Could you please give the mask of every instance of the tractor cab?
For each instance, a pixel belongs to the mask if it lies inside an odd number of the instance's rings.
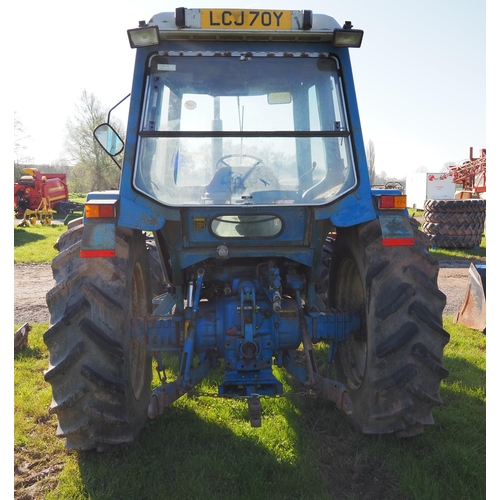
[[[151,20],[128,32],[130,43],[137,53],[127,138],[123,143],[106,123],[96,133],[96,139],[114,156],[126,142],[120,197],[132,200],[168,219],[185,207],[221,207],[230,219],[223,219],[223,227],[239,234],[232,223],[237,213],[229,207],[308,207],[315,210],[314,219],[323,219],[346,210],[350,220],[336,220],[337,225],[345,225],[376,218],[371,201],[355,212],[349,206],[360,207],[356,191],[366,200],[370,199],[370,185],[363,158],[355,154],[363,149],[348,50],[361,45],[363,31],[353,29],[349,21],[342,28],[333,18],[308,11],[263,11],[178,8],[175,12],[156,14]],[[265,218],[252,227],[252,236],[279,232],[279,220],[272,229]],[[218,219],[212,225],[213,234],[220,235]],[[331,204],[341,200],[341,204],[334,211]],[[130,217],[118,223],[131,225]]]

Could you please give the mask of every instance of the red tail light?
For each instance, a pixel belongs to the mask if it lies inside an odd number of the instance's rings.
[[[406,209],[407,207],[406,202],[407,204],[407,199],[406,195],[381,195],[378,200],[378,205],[379,209]]]

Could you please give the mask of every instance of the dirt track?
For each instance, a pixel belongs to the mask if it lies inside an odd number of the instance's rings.
[[[33,323],[49,323],[49,315],[45,300],[45,295],[54,285],[50,264],[29,264],[27,265],[15,265],[14,274],[14,324]],[[456,315],[461,305],[467,289],[470,261],[463,260],[440,261],[441,267],[438,279],[439,288],[447,295],[447,303],[443,315]]]

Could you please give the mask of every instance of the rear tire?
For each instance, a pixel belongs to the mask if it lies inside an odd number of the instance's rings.
[[[480,199],[465,199],[439,200],[429,199],[424,202],[424,211],[427,212],[450,213],[471,213],[484,212],[486,209],[486,200]]]
[[[423,218],[425,222],[441,224],[484,224],[486,217],[486,212],[433,212],[425,211],[423,214]]]
[[[83,225],[79,223],[60,238],[57,245],[60,253],[51,264],[56,286],[46,295],[51,317],[50,328],[43,336],[50,353],[49,368],[45,373],[45,380],[52,385],[53,402],[48,412],[58,416],[58,427],[56,435],[66,439],[66,447],[70,449],[106,451],[135,440],[148,420],[147,409],[151,393],[151,356],[139,342],[130,340],[130,318],[151,312],[150,272],[144,236],[141,232],[117,228],[116,245],[117,257],[110,259],[81,259],[79,255]]]
[[[424,222],[422,224],[422,231],[430,237],[430,245],[441,248],[472,248],[480,245],[485,226],[486,214],[486,200],[480,199],[459,199],[455,200],[425,200]]]
[[[472,248],[480,246],[482,239],[482,234],[478,234],[474,235],[461,236],[441,235],[429,235],[431,245],[440,248],[444,248],[463,249]]]
[[[484,230],[484,223],[445,224],[422,222],[422,231],[426,234],[433,236],[481,236]]]
[[[449,340],[449,335],[442,327],[442,314],[447,297],[437,287],[438,264],[427,252],[427,240],[414,223],[415,247],[382,247],[380,221],[375,220],[352,228],[338,228],[330,267],[329,306],[340,310],[358,312],[361,317],[362,327],[359,335],[351,337],[339,347],[335,360],[336,378],[346,386],[355,408],[350,417],[355,427],[367,434],[385,434],[394,433],[399,436],[414,436],[423,432],[423,426],[433,424],[432,408],[443,403],[439,395],[440,381],[449,374],[443,365],[443,349]]]

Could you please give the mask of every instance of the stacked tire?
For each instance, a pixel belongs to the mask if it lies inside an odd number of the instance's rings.
[[[434,200],[426,200],[424,207],[423,222],[421,228],[422,231],[429,236],[431,246],[442,248],[472,248],[480,245],[482,236],[485,229],[486,211],[486,200],[480,199],[468,199]]]

